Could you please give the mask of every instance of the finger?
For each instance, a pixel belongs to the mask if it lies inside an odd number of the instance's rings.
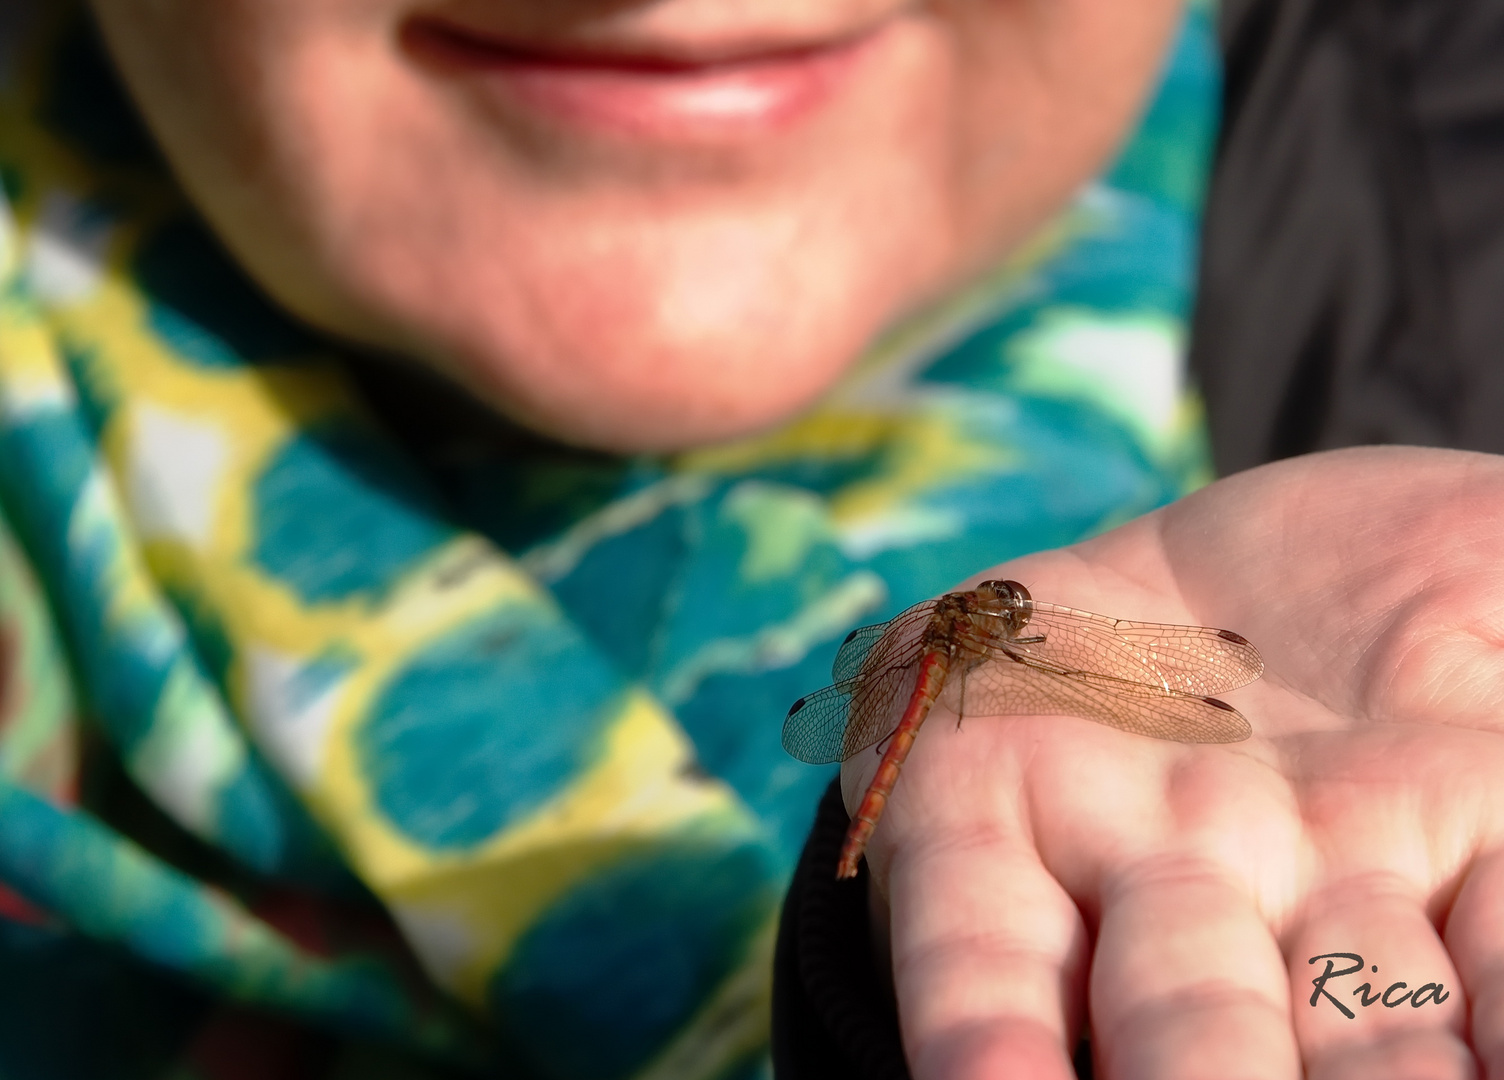
[[[1006,1076],[1020,1080],[1066,1080],[1075,1076],[1070,1057],[1080,1029],[1088,939],[1077,909],[1023,839],[989,832],[924,846],[896,845],[888,867],[894,976],[905,1046],[915,1080],[965,1080]]]
[[[1310,1080],[1332,1080],[1358,1076],[1398,1080],[1422,1076],[1430,1080],[1476,1076],[1463,1035],[1466,1007],[1456,972],[1413,887],[1396,874],[1371,874],[1341,878],[1313,893],[1306,902],[1309,915],[1290,941],[1289,959],[1296,1029]]]
[[[1300,1075],[1299,1057],[1289,1023],[1288,974],[1276,942],[1248,894],[1209,861],[1177,857],[1143,863],[1105,891],[1090,990],[1094,1050],[1103,1075],[1114,1080],[1183,1080],[1230,1077],[1290,1080]]]
[[[1470,1043],[1489,1080],[1504,1080],[1504,907],[1497,898],[1504,895],[1504,852],[1495,852],[1477,859],[1462,885],[1447,920],[1444,941],[1456,967],[1461,986],[1470,1007]]]

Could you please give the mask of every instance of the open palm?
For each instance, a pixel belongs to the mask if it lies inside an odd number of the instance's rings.
[[[1253,738],[1223,747],[1160,742],[1066,716],[966,719],[935,710],[919,737],[869,851],[908,1055],[916,1080],[1071,1077],[1070,1051],[1088,1018],[1098,1074],[1106,1080],[1295,1077],[1504,1077],[1504,459],[1443,451],[1375,449],[1313,456],[1239,475],[1091,542],[1014,561],[977,576],[1020,579],[1039,599],[1125,618],[1225,626],[1253,640],[1268,664],[1262,681],[1225,696],[1253,722]],[[842,785],[851,809],[878,764],[873,752],[847,762]]]

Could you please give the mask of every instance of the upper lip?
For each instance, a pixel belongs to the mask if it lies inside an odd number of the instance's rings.
[[[584,32],[533,36],[483,23],[479,18],[440,12],[418,15],[409,22],[408,31],[495,54],[499,58],[530,62],[655,71],[685,71],[793,59],[806,54],[838,50],[863,40],[893,18],[895,12],[887,11],[850,26],[822,31],[796,31],[782,34],[770,30],[675,37],[646,32]]]

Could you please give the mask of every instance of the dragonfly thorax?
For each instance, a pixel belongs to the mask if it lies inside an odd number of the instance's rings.
[[[967,648],[968,642],[1018,639],[1028,624],[1032,610],[1032,602],[1029,592],[1022,584],[1012,581],[988,581],[969,592],[951,593],[942,597],[931,614],[924,632],[925,648],[946,652],[953,657],[973,651]]]

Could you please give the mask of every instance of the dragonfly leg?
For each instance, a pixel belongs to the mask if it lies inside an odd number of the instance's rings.
[[[1041,634],[1034,636],[1010,639],[1012,644],[1039,644],[1046,641],[1046,635]]]

